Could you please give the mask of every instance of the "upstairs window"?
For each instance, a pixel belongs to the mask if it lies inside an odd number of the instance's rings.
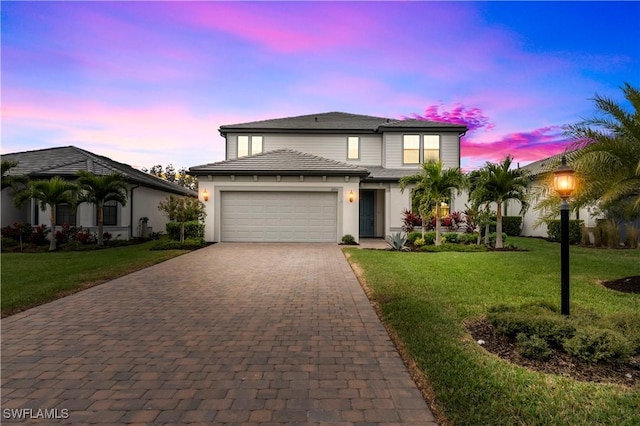
[[[403,164],[410,165],[415,165],[433,160],[437,162],[440,158],[440,135],[403,135]]]
[[[351,136],[347,138],[347,159],[350,160],[357,160],[360,158],[359,153],[359,137],[355,136]]]
[[[263,136],[252,136],[240,135],[237,140],[238,146],[237,148],[238,152],[237,158],[258,154],[263,152]]]

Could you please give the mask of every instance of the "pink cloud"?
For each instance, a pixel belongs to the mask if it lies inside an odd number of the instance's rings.
[[[449,111],[439,112],[442,105],[431,105],[426,108],[423,115],[416,114],[412,114],[410,118],[422,120],[427,120],[465,125],[469,128],[469,132],[475,131],[481,129],[492,130],[495,126],[480,108],[474,107],[470,108],[458,103],[453,106]]]

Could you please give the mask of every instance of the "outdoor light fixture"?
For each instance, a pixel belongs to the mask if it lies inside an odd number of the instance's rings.
[[[554,172],[554,190],[558,193],[562,200],[560,207],[561,219],[561,314],[569,316],[570,310],[569,306],[570,292],[569,275],[570,277],[569,254],[569,204],[568,200],[571,194],[575,189],[576,183],[573,169],[567,165],[565,156],[563,154],[561,166]]]
[[[208,201],[209,197],[209,195],[206,189],[204,189],[203,192],[203,199],[205,202]]]
[[[352,203],[353,203],[353,202],[355,198],[355,196],[353,191],[352,189],[349,193],[348,198],[349,202]]]

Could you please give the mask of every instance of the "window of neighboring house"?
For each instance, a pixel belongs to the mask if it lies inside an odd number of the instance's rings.
[[[359,159],[359,137],[355,136],[351,136],[347,138],[347,159],[351,160],[355,160]]]
[[[76,214],[71,208],[68,204],[56,204],[56,225],[61,225],[68,224],[66,225],[76,226]]]
[[[237,141],[238,147],[238,158],[257,154],[262,153],[263,149],[263,136],[250,136],[242,135],[238,137]]]
[[[403,135],[403,164],[419,164],[433,160],[438,161],[440,158],[440,139],[439,135]]]
[[[423,135],[423,162],[427,162],[430,160],[438,161],[440,158],[440,139],[439,135]]]
[[[103,206],[103,225],[108,226],[117,226],[117,201],[106,201]],[[96,216],[96,224],[98,222]]]
[[[420,164],[420,135],[403,135],[403,164]]]

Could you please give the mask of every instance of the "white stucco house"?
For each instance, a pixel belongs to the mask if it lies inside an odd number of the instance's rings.
[[[226,142],[226,157],[224,161],[190,167],[190,173],[198,177],[199,199],[205,203],[207,210],[205,239],[212,242],[340,242],[344,235],[350,234],[357,240],[362,237],[383,237],[402,229],[401,211],[410,207],[410,191],[401,192],[398,186],[399,178],[419,172],[421,162],[431,159],[441,159],[445,168],[460,167],[460,138],[467,130],[467,126],[420,120],[400,120],[339,112],[330,112],[221,126],[219,130]]]
[[[157,208],[160,201],[172,194],[182,196],[197,196],[196,192],[148,174],[127,165],[73,146],[52,148],[12,153],[1,155],[2,160],[12,160],[18,163],[7,175],[23,175],[33,179],[48,179],[54,176],[59,176],[71,180],[76,178],[75,171],[84,170],[100,175],[116,172],[124,176],[129,185],[126,206],[114,202],[105,205],[104,216],[104,231],[112,234],[113,238],[127,239],[139,236],[150,228],[154,231],[164,232],[168,218]],[[49,209],[41,211],[37,200],[30,200],[19,209],[12,204],[13,192],[12,188],[4,188],[1,193],[1,227],[8,226],[16,222],[29,223],[35,226],[42,224],[49,225]],[[97,231],[97,210],[95,205],[82,203],[74,213],[67,205],[58,205],[56,214],[57,225],[67,224],[74,226],[80,226],[93,232]],[[142,227],[143,217],[148,219],[146,227]]]

